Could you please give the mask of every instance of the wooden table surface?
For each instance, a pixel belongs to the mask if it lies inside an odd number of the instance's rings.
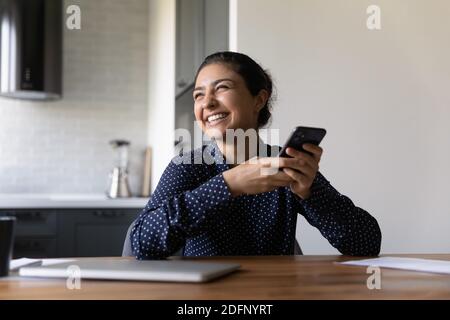
[[[381,269],[381,289],[368,290],[366,281],[370,275],[366,273],[366,267],[346,266],[335,264],[336,261],[345,261],[360,258],[341,256],[262,256],[258,257],[219,257],[195,258],[195,260],[235,262],[241,264],[241,270],[212,282],[194,284],[184,283],[81,280],[81,290],[70,290],[66,288],[66,281],[62,279],[36,279],[12,277],[0,279],[0,299],[169,299],[173,300],[184,299],[230,299],[234,300],[239,299],[361,299],[450,299],[450,275],[435,274],[391,269]],[[426,254],[428,255],[394,255],[397,256],[450,260],[450,255]]]

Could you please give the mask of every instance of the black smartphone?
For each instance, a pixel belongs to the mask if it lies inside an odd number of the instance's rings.
[[[294,129],[287,140],[287,141],[281,150],[278,156],[281,157],[290,157],[286,152],[286,148],[290,147],[299,151],[311,154],[311,153],[303,149],[303,144],[307,143],[316,145],[318,146],[326,134],[326,130],[322,128],[318,128],[308,127],[299,126]]]

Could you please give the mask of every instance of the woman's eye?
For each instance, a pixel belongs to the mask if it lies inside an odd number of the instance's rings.
[[[222,89],[228,89],[229,87],[225,85],[221,85],[217,87],[217,90]]]
[[[194,95],[194,100],[196,100],[203,95],[199,93]]]

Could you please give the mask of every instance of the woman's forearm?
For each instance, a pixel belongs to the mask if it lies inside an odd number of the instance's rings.
[[[149,204],[143,211],[135,222],[131,232],[132,253],[139,259],[149,259],[164,258],[171,255],[183,246],[187,237],[191,236],[204,225],[208,218],[209,214],[219,211],[221,206],[227,203],[231,196],[223,180],[222,175],[218,175],[193,190],[182,192],[178,194],[167,198],[159,204],[155,205]]]
[[[304,200],[298,200],[302,208],[302,213],[310,224],[319,229],[323,236],[337,249],[343,254],[355,256],[375,256],[379,254],[381,245],[381,232],[378,224],[375,218],[371,216],[368,212],[354,205],[350,199],[336,191],[321,174],[313,185],[311,198]]]

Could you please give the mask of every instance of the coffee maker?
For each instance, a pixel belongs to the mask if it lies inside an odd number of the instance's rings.
[[[122,198],[131,197],[131,194],[128,181],[128,150],[130,142],[126,140],[111,140],[110,143],[116,153],[115,164],[109,176],[109,187],[106,193],[109,198]]]

